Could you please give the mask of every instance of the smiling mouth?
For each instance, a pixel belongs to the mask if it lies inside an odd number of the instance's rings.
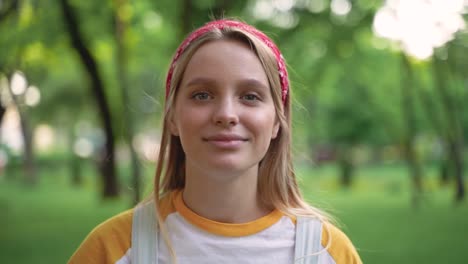
[[[235,148],[239,147],[243,143],[248,141],[248,139],[235,135],[216,135],[218,136],[213,136],[205,138],[203,140],[217,147],[224,148]]]

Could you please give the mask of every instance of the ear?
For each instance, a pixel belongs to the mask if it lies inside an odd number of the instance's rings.
[[[276,120],[272,130],[272,134],[271,139],[275,139],[277,136],[280,128],[280,124],[279,120]]]
[[[173,136],[179,136],[179,133],[178,128],[173,118],[173,115],[171,115],[170,119],[169,117],[168,126],[170,131]]]

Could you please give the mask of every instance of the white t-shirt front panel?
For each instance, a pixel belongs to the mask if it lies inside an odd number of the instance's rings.
[[[294,257],[295,233],[295,225],[289,217],[285,216],[281,217],[278,221],[269,227],[257,233],[250,235],[238,237],[224,236],[210,233],[191,224],[183,217],[177,211],[168,215],[165,222],[169,232],[172,245],[176,254],[178,264],[199,263],[213,264],[250,263],[276,263],[280,264],[293,263]],[[167,264],[171,263],[171,258],[167,247],[161,236],[159,246],[159,264]]]

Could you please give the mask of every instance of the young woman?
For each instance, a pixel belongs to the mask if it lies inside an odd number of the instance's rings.
[[[333,225],[325,214],[304,202],[297,185],[291,158],[291,131],[289,82],[284,60],[276,45],[264,34],[250,25],[234,20],[217,20],[209,23],[191,33],[177,50],[167,75],[165,111],[160,153],[155,176],[153,196],[133,209],[111,218],[94,229],[71,258],[70,263],[269,263],[302,263],[338,264],[362,263],[350,240]]]

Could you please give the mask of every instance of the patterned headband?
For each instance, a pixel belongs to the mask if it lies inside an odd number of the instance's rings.
[[[222,19],[210,22],[198,29],[192,32],[181,44],[177,49],[169,69],[166,81],[166,98],[168,97],[172,80],[174,68],[179,58],[190,44],[204,34],[213,30],[214,29],[219,29],[221,30],[227,27],[239,28],[255,36],[269,47],[274,54],[276,59],[281,84],[282,96],[282,101],[284,105],[288,94],[289,86],[288,75],[285,64],[285,61],[280,51],[271,39],[262,32],[252,26],[238,21]]]

